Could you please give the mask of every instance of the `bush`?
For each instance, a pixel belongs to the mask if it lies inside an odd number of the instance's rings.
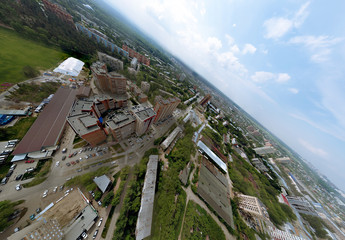
[[[103,200],[102,205],[104,207],[108,206],[111,202],[114,196],[114,194],[112,190],[111,192],[110,192],[105,196]]]

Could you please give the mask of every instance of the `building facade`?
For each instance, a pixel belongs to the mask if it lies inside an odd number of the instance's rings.
[[[150,84],[148,82],[144,81],[142,81],[141,84],[141,89],[144,93],[148,93],[150,89]]]
[[[151,108],[146,108],[139,105],[138,106],[134,106],[132,109],[132,112],[136,119],[136,132],[137,136],[140,136],[149,130],[150,127],[153,122],[156,115],[156,112]]]
[[[135,133],[136,125],[136,121],[135,117],[130,114],[127,114],[121,113],[119,114],[115,114],[109,117],[109,118],[106,122],[106,124],[110,132],[116,141],[120,141],[127,138],[132,134]]]
[[[99,52],[98,51],[98,55],[99,61],[100,61],[104,63],[109,66],[112,70],[112,71],[116,71],[123,70],[123,62],[120,60],[116,58],[110,56],[106,54]]]
[[[168,99],[164,99],[160,96],[157,96],[155,100],[156,104],[155,105],[154,110],[157,114],[154,121],[155,122],[161,121],[166,119],[171,116],[173,112],[181,101],[179,98],[175,97],[170,98]]]
[[[123,50],[127,51],[129,53],[129,57],[134,58],[136,58],[138,61],[139,62],[144,64],[148,66],[150,66],[150,59],[149,59],[141,54],[128,47],[128,46],[124,44],[123,47],[122,45]]]
[[[210,94],[208,94],[198,103],[202,106],[205,107],[206,105],[211,99],[212,98]]]

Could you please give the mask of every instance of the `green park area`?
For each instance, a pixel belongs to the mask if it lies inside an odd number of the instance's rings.
[[[57,65],[63,58],[67,57],[67,55],[56,49],[47,47],[23,38],[14,31],[0,27],[0,57],[1,61],[0,68],[0,83],[17,83],[29,78],[34,77],[38,70],[42,70],[51,68]]]

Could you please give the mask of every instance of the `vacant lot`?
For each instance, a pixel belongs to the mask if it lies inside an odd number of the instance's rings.
[[[26,133],[29,129],[36,119],[36,117],[24,117],[26,118],[22,118],[13,126],[4,128],[0,128],[0,141],[5,141],[13,139],[22,139],[25,135]]]
[[[0,82],[17,83],[31,77],[25,76],[24,71],[26,69],[30,69],[26,66],[30,66],[32,70],[33,69],[40,70],[48,69],[57,65],[57,63],[68,56],[62,52],[58,50],[40,45],[32,41],[27,40],[23,38],[17,34],[13,31],[0,27],[0,57],[1,61],[0,68]]]

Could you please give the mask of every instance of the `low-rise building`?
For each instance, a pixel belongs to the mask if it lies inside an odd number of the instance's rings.
[[[98,51],[98,55],[99,61],[100,61],[104,63],[111,68],[112,71],[116,71],[123,70],[123,62],[120,60],[116,58],[110,56],[106,54],[99,52]]]
[[[105,193],[108,189],[111,184],[111,180],[105,175],[103,175],[99,177],[95,177],[93,180],[94,182],[97,186],[102,192],[103,193]]]
[[[171,144],[177,136],[181,133],[182,133],[182,129],[180,127],[176,127],[170,135],[165,139],[161,145],[160,145],[163,150],[166,150]]]
[[[270,146],[266,146],[262,147],[254,148],[254,150],[257,154],[261,155],[265,155],[273,153],[276,151],[274,147]]]

